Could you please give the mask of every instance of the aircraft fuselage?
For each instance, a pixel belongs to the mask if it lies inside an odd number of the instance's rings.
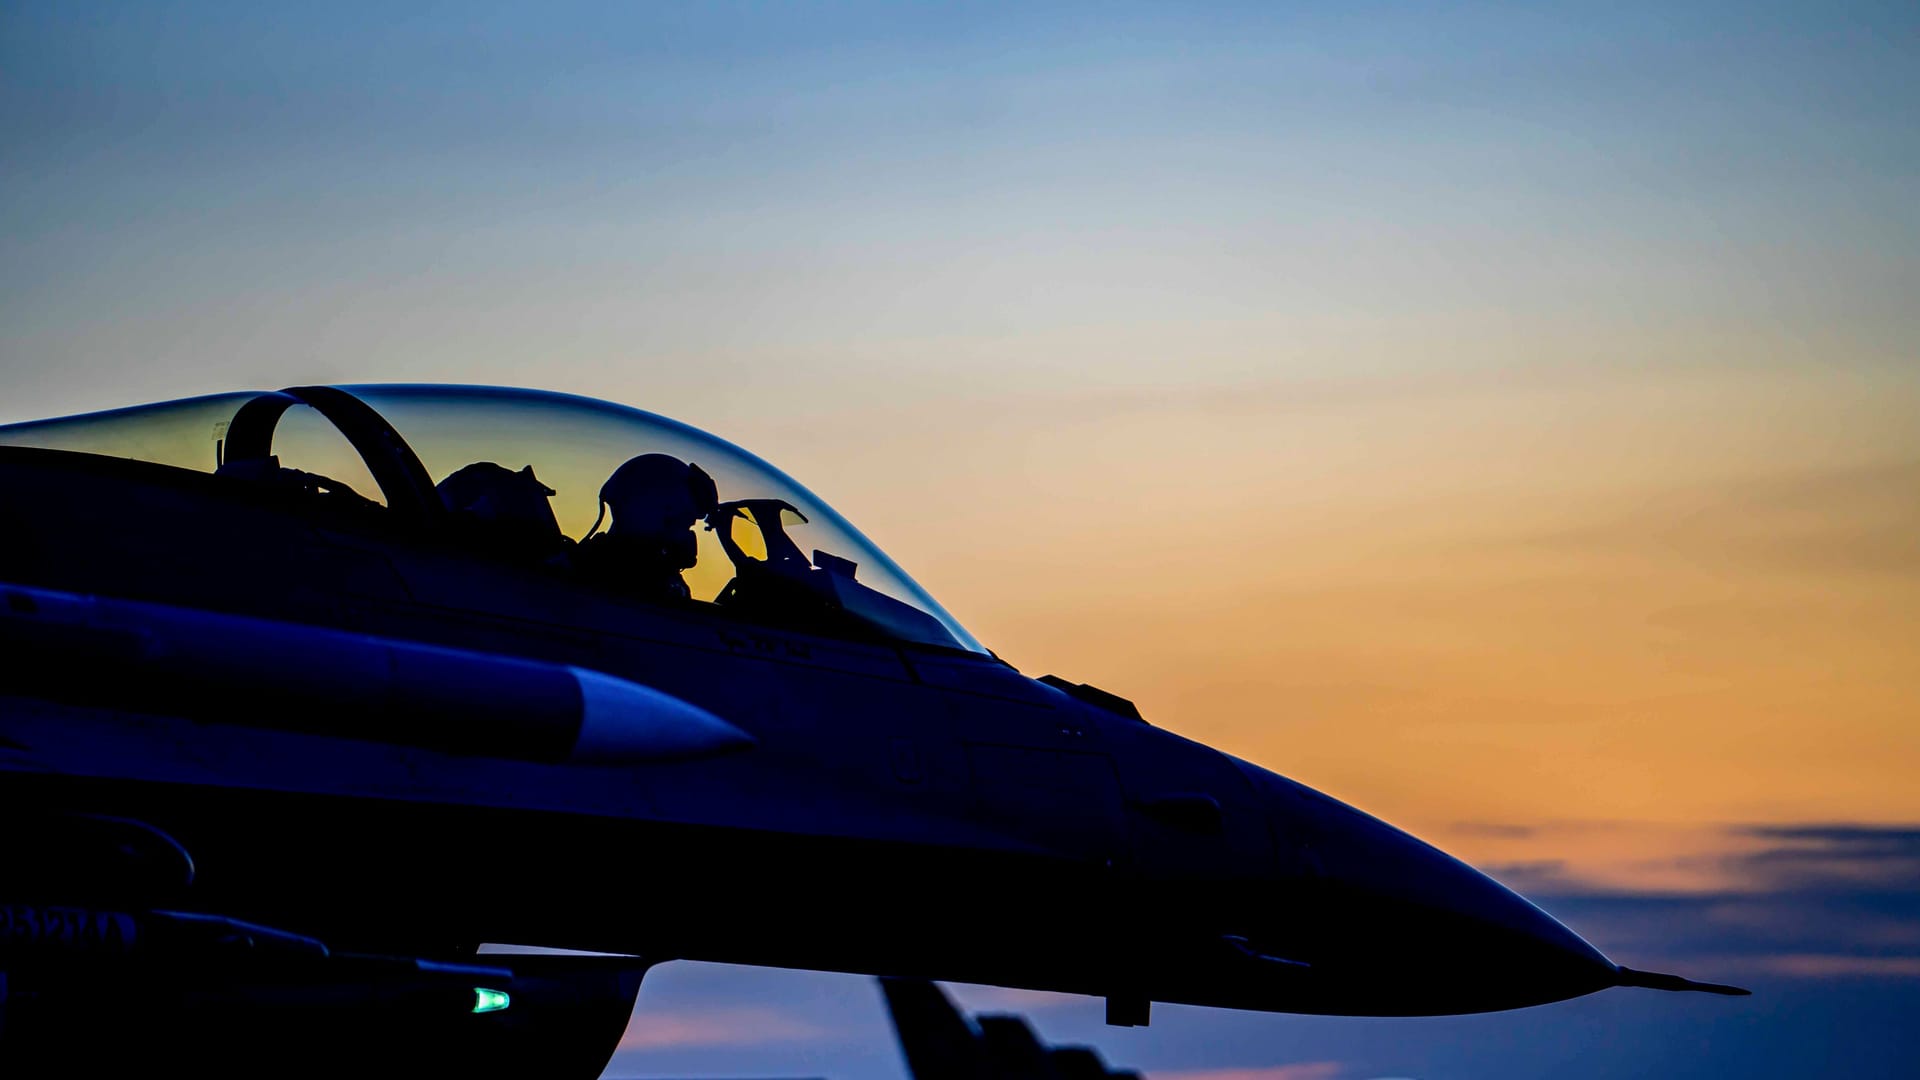
[[[631,601],[375,515],[266,494],[230,479],[90,454],[0,447],[0,593],[46,590],[216,612],[604,672],[688,702],[752,735],[752,748],[703,759],[632,765],[573,764],[436,748],[355,728],[352,738],[249,719],[244,701],[157,711],[100,696],[85,663],[47,665],[0,687],[0,804],[21,823],[62,812],[128,818],[165,832],[193,855],[195,907],[359,946],[450,955],[483,941],[997,984],[1105,996],[1124,1005],[1153,1000],[1279,1011],[1396,1014],[1471,1012],[1551,1001],[1615,984],[1617,969],[1558,923],[1488,879],[1407,835],[1290,781],[1148,724],[1096,691],[1030,679],[989,656],[890,641],[831,637],[733,617],[709,605]],[[11,611],[13,633],[33,634],[33,612]],[[285,707],[272,685],[259,689],[258,709]]]

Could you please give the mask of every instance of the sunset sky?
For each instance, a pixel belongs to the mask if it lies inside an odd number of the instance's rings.
[[[1101,1028],[1098,1002],[956,987],[970,1005],[1028,1010],[1046,1035],[1090,1041],[1156,1080],[1368,1080],[1375,1077],[1894,1076],[1920,1065],[1920,566],[1920,9],[1911,4],[493,5],[15,3],[0,7],[0,422],[218,391],[321,381],[498,382],[583,393],[669,414],[742,444],[798,477],[863,529],[1004,659],[1132,697],[1152,721],[1254,760],[1410,829],[1520,888],[1622,962],[1752,985],[1741,1001],[1619,991],[1526,1012],[1456,1020],[1325,1020],[1162,1008],[1144,1032]],[[673,964],[652,974],[612,1076],[901,1076],[875,988],[857,977]]]

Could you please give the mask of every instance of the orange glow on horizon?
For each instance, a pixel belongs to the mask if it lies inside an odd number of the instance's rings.
[[[1089,415],[976,411],[900,420],[883,433],[908,444],[861,456],[861,469],[805,461],[789,469],[864,487],[820,490],[887,547],[989,645],[1033,675],[1053,670],[1136,699],[1150,719],[1282,771],[1482,862],[1545,854],[1575,862],[1594,880],[1689,889],[1715,883],[1711,868],[1654,870],[1654,857],[1709,849],[1721,824],[1802,821],[1901,822],[1920,813],[1920,488],[1920,384],[1901,373],[1645,369],[1509,385],[1496,376],[1433,397],[1382,389],[1293,408],[1282,391],[1232,408],[1183,400]],[[1668,830],[1626,840],[1594,827],[1496,845],[1453,829],[1471,823],[1631,823]],[[885,509],[938,491],[937,513],[887,519]]]

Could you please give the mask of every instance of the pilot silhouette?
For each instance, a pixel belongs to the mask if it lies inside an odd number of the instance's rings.
[[[691,594],[680,573],[697,563],[695,524],[713,511],[718,501],[716,484],[702,468],[666,454],[650,453],[637,456],[620,465],[600,489],[601,512],[592,529],[574,551],[575,564],[585,576],[606,586],[652,598],[688,598]],[[610,510],[613,519],[607,533],[598,531]]]
[[[492,462],[476,462],[449,475],[435,487],[452,520],[470,535],[509,554],[546,557],[559,551],[567,544],[548,499],[557,493],[538,480],[529,464],[516,472]]]

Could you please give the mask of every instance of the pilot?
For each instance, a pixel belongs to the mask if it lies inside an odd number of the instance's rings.
[[[516,472],[492,462],[477,462],[460,469],[441,481],[435,488],[452,519],[472,537],[508,554],[545,558],[554,555],[567,544],[548,499],[557,493],[539,480],[529,465]]]
[[[592,530],[573,552],[574,563],[584,576],[606,586],[652,599],[689,598],[691,594],[681,574],[697,562],[697,537],[693,527],[714,510],[718,502],[716,484],[702,468],[665,454],[639,454],[616,469],[600,490],[601,513]],[[609,511],[613,520],[605,533],[598,532]]]

